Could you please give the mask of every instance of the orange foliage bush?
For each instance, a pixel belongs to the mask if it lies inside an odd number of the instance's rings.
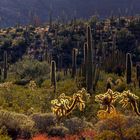
[[[48,140],[47,136],[43,135],[39,134],[41,135],[38,135],[32,138],[32,140]]]
[[[56,137],[49,137],[45,135],[41,134],[36,136],[33,138],[31,139],[34,140],[77,140],[81,138],[89,138],[93,139],[95,137],[96,133],[95,131],[91,130],[87,130],[83,131],[76,135],[68,135],[64,137],[66,138]]]

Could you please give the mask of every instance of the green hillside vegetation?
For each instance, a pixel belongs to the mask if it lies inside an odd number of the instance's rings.
[[[0,129],[0,139],[3,140],[20,139],[18,138],[38,140],[41,139],[53,138],[62,139],[62,137],[68,139],[82,139],[113,140],[129,140],[138,139],[140,136],[139,130],[140,126],[139,108],[140,86],[140,17],[134,17],[130,18],[126,17],[117,18],[113,17],[101,21],[95,16],[88,20],[74,20],[67,24],[51,21],[47,25],[39,26],[36,21],[34,25],[12,27],[8,28],[0,29]],[[122,108],[122,102],[126,108]],[[88,94],[88,99],[84,97]],[[102,110],[99,106],[103,106]],[[109,94],[110,89],[112,90]]]

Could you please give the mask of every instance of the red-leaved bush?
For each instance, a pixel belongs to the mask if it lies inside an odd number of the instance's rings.
[[[79,133],[76,135],[77,134],[73,135],[66,135],[64,138],[60,137],[49,137],[46,135],[41,134],[36,136],[31,139],[32,140],[77,140],[83,138],[93,139],[95,137],[96,133],[95,131],[91,130],[87,130],[83,131]]]

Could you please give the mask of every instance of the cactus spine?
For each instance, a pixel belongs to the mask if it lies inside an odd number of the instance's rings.
[[[51,61],[51,86],[55,87],[54,88],[54,92],[56,92],[56,62],[55,61]]]
[[[7,51],[5,51],[4,54],[4,63],[3,68],[4,72],[3,77],[4,75],[4,80],[7,79],[7,71],[8,67],[7,56]]]
[[[127,84],[130,84],[132,82],[132,78],[131,80],[132,76],[132,61],[131,54],[129,53],[127,53],[126,58],[126,80]]]
[[[77,62],[77,49],[74,48],[72,52],[72,78],[75,78],[76,74]]]
[[[87,91],[90,93],[92,93],[93,89],[93,58],[92,53],[93,55],[92,42],[92,36],[91,29],[88,25],[87,30],[87,49],[88,47],[87,52]]]

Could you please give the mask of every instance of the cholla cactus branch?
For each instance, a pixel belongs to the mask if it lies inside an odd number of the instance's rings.
[[[125,91],[121,94],[120,95],[121,100],[120,101],[119,103],[123,105],[121,106],[124,107],[124,108],[128,106],[130,104],[134,112],[139,116],[140,116],[140,113],[138,107],[137,100],[140,98],[134,94],[130,92],[130,90],[126,91]]]
[[[52,112],[59,118],[69,115],[77,106],[81,112],[82,111],[83,111],[85,107],[85,101],[83,100],[84,96],[89,97],[89,94],[87,93],[85,89],[83,89],[81,90],[76,93],[71,97],[67,96],[63,93],[58,97],[59,98],[51,101],[52,107]]]

